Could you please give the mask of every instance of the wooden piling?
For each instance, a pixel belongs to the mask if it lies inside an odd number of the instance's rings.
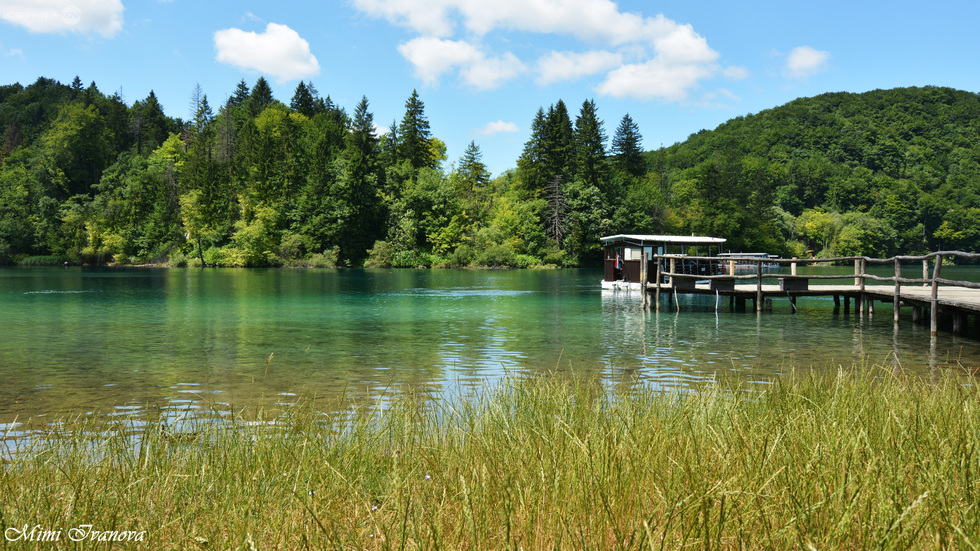
[[[762,297],[763,299],[762,290],[762,261],[760,260],[756,262],[757,274],[757,281],[756,304],[756,312],[762,312],[763,304]]]
[[[931,309],[930,328],[931,336],[935,337],[938,333],[938,281],[941,271],[943,257],[939,255],[935,257],[935,264],[932,281],[931,296]]]
[[[656,277],[655,281],[656,285],[656,311],[659,312],[661,308],[661,263],[659,257],[656,262],[655,273]]]
[[[966,316],[959,312],[953,314],[952,318],[953,324],[953,330],[954,334],[961,335],[965,332],[966,322]]]
[[[894,264],[894,275],[895,277],[893,299],[893,321],[896,326],[899,325],[900,315],[900,305],[901,301],[900,290],[901,266],[899,259],[895,257]]]
[[[646,251],[641,253],[640,276],[642,300],[642,307],[644,310],[648,308],[649,304],[649,296],[647,270],[648,266]]]

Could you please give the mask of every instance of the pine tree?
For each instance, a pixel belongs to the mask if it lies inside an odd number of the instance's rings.
[[[475,141],[471,141],[460,160],[460,164],[457,173],[460,179],[465,185],[467,192],[471,193],[480,192],[485,188],[490,179],[490,174],[482,160],[482,153]]]
[[[206,93],[201,98],[194,116],[194,124],[198,133],[205,133],[210,132],[211,126],[215,119],[213,111],[209,105]]]
[[[355,109],[353,118],[351,124],[350,132],[347,138],[349,146],[352,146],[358,150],[364,155],[374,155],[378,141],[374,133],[374,128],[373,115],[369,110],[369,104],[366,96],[362,96],[362,98]]]
[[[189,112],[195,117],[200,108],[200,105],[203,94],[203,90],[198,82],[192,90],[189,102]]]
[[[424,104],[419,98],[417,90],[414,90],[405,105],[406,111],[399,128],[400,141],[399,146],[400,157],[409,161],[413,169],[417,170],[428,167],[434,168],[436,164],[431,151],[429,142],[431,137],[430,127],[424,113]]]
[[[306,84],[302,81],[300,81],[294,93],[290,106],[294,110],[310,118],[312,118],[316,111],[316,98]]]
[[[636,179],[646,173],[646,165],[640,145],[642,138],[638,126],[632,119],[629,114],[625,114],[612,141],[611,153],[615,156],[613,165],[620,171]]]
[[[160,146],[170,133],[179,130],[176,126],[164,113],[155,94],[152,89],[146,99],[135,102],[131,109],[130,131],[134,136],[139,154],[147,154]]]
[[[568,224],[567,220],[568,208],[568,202],[566,197],[565,186],[561,176],[555,176],[552,181],[546,198],[548,203],[548,206],[544,216],[546,224],[545,232],[547,237],[552,241],[556,249],[563,250],[564,248]]]
[[[85,105],[90,105],[94,103],[98,103],[102,99],[104,98],[98,88],[95,82],[93,80],[89,86],[84,92],[84,101]]]
[[[238,107],[244,105],[247,101],[250,95],[250,90],[243,78],[238,84],[232,96],[228,101],[228,107]]]
[[[567,181],[572,170],[574,161],[574,132],[567,108],[563,101],[559,99],[555,105],[549,108],[546,123],[545,169],[548,185],[555,176],[560,176],[563,181]]]
[[[591,185],[605,191],[607,187],[608,176],[605,163],[605,142],[606,138],[602,123],[597,117],[595,104],[593,100],[584,101],[575,125],[575,175],[587,185]]]
[[[247,102],[251,114],[253,118],[256,116],[270,104],[274,101],[271,88],[267,80],[263,77],[259,77],[252,89]]]
[[[71,93],[72,98],[77,98],[80,93],[84,90],[84,86],[79,76],[77,74],[73,80],[70,87]]]
[[[531,124],[531,135],[525,145],[521,155],[517,162],[517,177],[514,183],[515,187],[525,199],[540,197],[548,183],[547,168],[547,149],[548,145],[547,122],[543,109],[539,108]]]
[[[374,133],[373,115],[369,110],[368,98],[362,97],[355,110],[343,153],[344,167],[332,192],[337,213],[333,218],[337,225],[333,228],[334,238],[340,248],[340,258],[355,264],[366,256],[366,252],[383,233],[379,219],[380,205],[377,191],[378,185],[377,139]]]

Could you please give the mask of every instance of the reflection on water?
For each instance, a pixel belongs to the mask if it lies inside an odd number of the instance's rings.
[[[49,419],[73,412],[98,411],[122,416],[152,409],[184,418],[251,407],[288,405],[305,396],[386,396],[408,387],[437,395],[452,386],[479,387],[507,375],[560,369],[598,373],[613,384],[678,387],[731,371],[753,380],[765,380],[794,368],[834,369],[878,362],[927,373],[931,368],[980,367],[980,341],[943,333],[931,349],[929,331],[904,318],[897,332],[891,323],[891,305],[881,305],[873,318],[835,312],[831,298],[799,298],[797,316],[784,299],[774,299],[774,313],[732,313],[725,298],[680,296],[681,312],[643,310],[637,293],[599,291],[599,271],[299,270],[140,269],[122,270],[0,269],[0,431],[18,431],[27,419]],[[975,277],[977,271],[963,268],[959,276]]]

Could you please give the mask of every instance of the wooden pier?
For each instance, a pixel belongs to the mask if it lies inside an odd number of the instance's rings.
[[[893,303],[893,321],[899,323],[901,307],[911,307],[913,322],[924,322],[927,311],[932,336],[937,334],[941,318],[951,320],[952,330],[960,334],[968,332],[970,317],[974,319],[973,328],[980,337],[980,283],[948,280],[941,277],[944,260],[948,263],[958,258],[973,261],[980,259],[980,254],[966,253],[958,251],[942,251],[923,256],[900,256],[884,259],[865,257],[849,257],[822,259],[769,259],[757,261],[756,269],[744,275],[735,275],[734,262],[727,257],[695,257],[683,255],[655,255],[649,260],[644,256],[639,262],[639,281],[644,282],[643,304],[647,308],[652,300],[656,310],[660,311],[664,296],[679,309],[678,294],[699,294],[729,297],[732,309],[744,309],[747,302],[753,301],[753,311],[762,312],[773,298],[786,298],[795,314],[797,299],[801,297],[832,296],[837,307],[843,305],[844,313],[849,313],[851,300],[858,315],[873,315],[875,301]],[[797,266],[814,264],[851,265],[855,266],[853,272],[832,275],[798,274]],[[687,267],[693,264],[729,263],[723,275],[705,275],[694,273]],[[867,267],[876,264],[893,265],[895,275],[883,277],[868,273]],[[922,277],[908,277],[902,272],[904,263],[922,263]],[[790,274],[774,273],[763,269],[763,262],[791,266]]]

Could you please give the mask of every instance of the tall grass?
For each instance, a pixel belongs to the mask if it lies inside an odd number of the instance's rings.
[[[322,415],[315,401],[277,416],[274,424],[238,421],[174,434],[163,422],[129,423],[89,417],[51,428],[26,454],[2,466],[0,512],[1,528],[40,525],[51,530],[89,524],[100,530],[146,530],[146,542],[120,545],[159,549],[215,548],[524,549],[565,548],[623,549],[816,548],[974,548],[980,545],[980,454],[980,396],[974,383],[952,376],[929,382],[872,369],[861,374],[790,375],[768,385],[706,384],[690,392],[660,392],[652,388],[618,396],[600,381],[561,376],[509,380],[478,395],[437,401],[401,397],[384,411],[346,403],[347,414]]]
[[[17,264],[20,266],[60,266],[67,261],[67,257],[57,256],[28,256],[19,260]]]

